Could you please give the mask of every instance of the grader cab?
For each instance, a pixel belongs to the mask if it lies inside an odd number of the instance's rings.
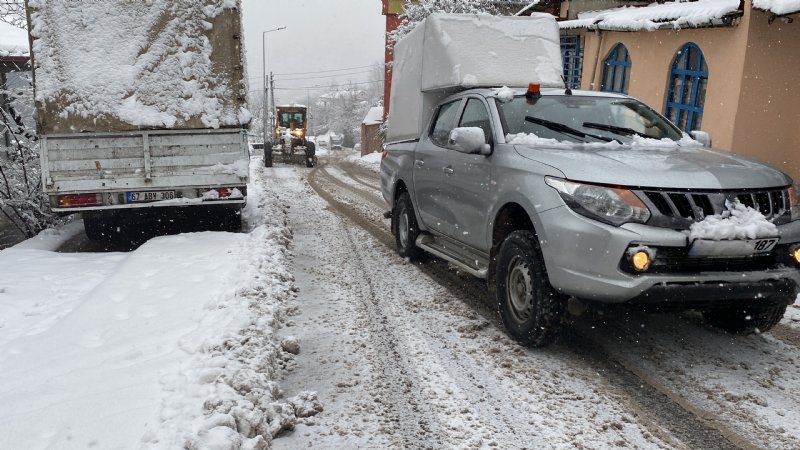
[[[265,150],[265,165],[271,168],[273,161],[273,155],[275,151],[279,151],[284,163],[298,163],[305,162],[307,167],[313,167],[316,163],[315,144],[307,138],[308,126],[308,114],[307,107],[300,105],[277,106],[275,111],[276,125],[273,137],[272,147]]]

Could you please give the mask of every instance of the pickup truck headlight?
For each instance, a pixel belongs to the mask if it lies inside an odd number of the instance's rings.
[[[565,203],[574,211],[584,216],[617,226],[630,222],[645,223],[649,220],[651,213],[644,203],[629,189],[574,182],[546,176],[546,183],[558,191]]]
[[[789,198],[791,218],[792,221],[800,220],[800,185],[795,184],[795,185],[789,187]]]

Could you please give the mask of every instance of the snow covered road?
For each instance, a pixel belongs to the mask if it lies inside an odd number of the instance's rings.
[[[254,158],[244,233],[200,232],[154,238],[130,252],[56,253],[73,247],[79,223],[0,252],[0,418],[0,448],[294,449],[299,448],[800,448],[800,394],[800,308],[794,305],[775,333],[735,338],[705,326],[697,314],[648,315],[623,309],[595,310],[576,318],[555,346],[534,350],[519,346],[505,336],[485,285],[433,258],[422,265],[410,264],[395,254],[375,165],[331,151],[315,170],[278,164],[267,170]]]

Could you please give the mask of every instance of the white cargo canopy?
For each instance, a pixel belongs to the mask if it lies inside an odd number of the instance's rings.
[[[536,14],[529,17],[508,17],[504,16],[448,14],[437,13],[430,16],[396,44],[392,83],[387,142],[419,138],[436,104],[449,94],[464,89],[476,87],[524,86],[536,81],[543,87],[563,87],[559,29],[554,17],[548,14]]]

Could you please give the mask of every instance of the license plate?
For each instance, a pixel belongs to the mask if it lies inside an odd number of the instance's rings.
[[[740,256],[746,256],[769,253],[775,246],[778,242],[780,238],[764,238],[766,239],[717,241],[709,240],[695,240],[690,247],[688,257],[717,257]]]
[[[146,202],[150,202],[167,200],[171,200],[175,198],[175,191],[144,191],[142,192],[127,192],[127,203]]]

